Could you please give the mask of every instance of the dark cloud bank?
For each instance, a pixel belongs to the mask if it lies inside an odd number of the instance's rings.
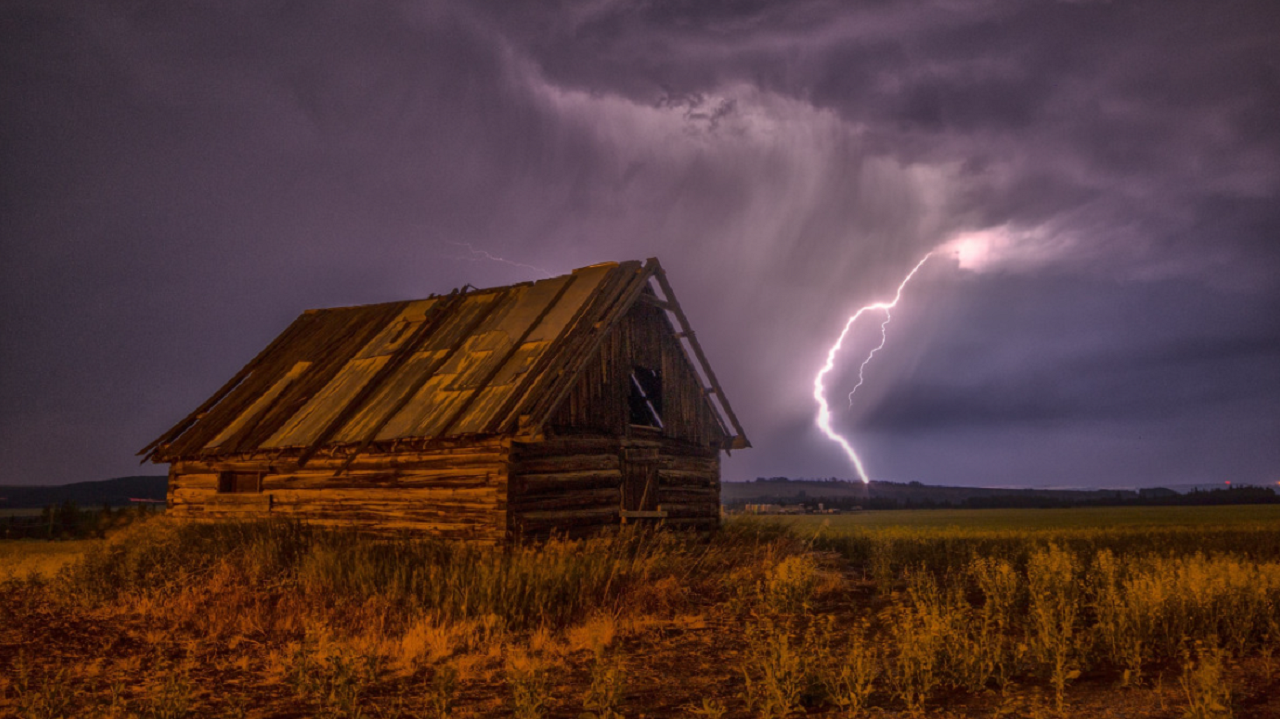
[[[838,429],[852,433],[874,478],[962,484],[1104,485],[1280,480],[1280,26],[1272,2],[1095,2],[705,3],[66,3],[8,2],[0,10],[0,231],[4,339],[0,346],[0,484],[67,482],[135,472],[131,454],[216,388],[302,309],[424,296],[458,286],[503,284],[604,260],[660,256],[757,448],[728,459],[725,477],[853,475],[840,450],[813,428],[812,378],[845,318],[861,304],[886,297],[923,253],[943,247],[912,282],[852,408],[843,400],[879,325],[858,325],[828,384]]]

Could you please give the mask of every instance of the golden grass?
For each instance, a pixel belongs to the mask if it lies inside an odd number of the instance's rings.
[[[78,559],[103,540],[46,541],[45,540],[0,540],[0,581],[16,578],[21,578],[33,574],[46,578],[52,578],[60,571]]]
[[[0,716],[224,716],[431,717],[458,716],[766,716],[895,714],[1104,716],[1120,702],[1135,716],[1168,715],[1170,705],[1193,716],[1223,716],[1244,706],[1270,711],[1280,685],[1273,649],[1280,640],[1280,527],[1181,524],[1098,529],[870,529],[814,535],[764,522],[732,521],[713,538],[626,530],[592,539],[507,548],[481,548],[420,539],[377,539],[290,523],[183,525],[158,517],[93,544],[55,576],[39,574],[0,583]]]

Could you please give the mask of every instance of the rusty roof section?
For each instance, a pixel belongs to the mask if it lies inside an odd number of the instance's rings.
[[[269,451],[296,457],[303,465],[315,452],[340,447],[352,449],[351,457],[369,448],[482,435],[535,436],[566,396],[601,341],[657,277],[667,306],[677,317],[708,382],[707,398],[734,448],[749,446],[694,338],[656,259],[589,266],[548,280],[384,304],[307,311],[205,403],[138,453],[158,462]]]

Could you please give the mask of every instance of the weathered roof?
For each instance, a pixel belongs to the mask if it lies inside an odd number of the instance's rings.
[[[203,405],[140,452],[155,461],[275,450],[299,454],[303,462],[320,448],[339,446],[363,448],[378,444],[493,434],[534,435],[564,398],[603,336],[643,294],[676,315],[709,383],[708,402],[736,448],[748,445],[655,258],[643,264],[634,261],[596,265],[546,280],[385,304],[307,311]],[[648,282],[655,276],[666,298],[659,300]]]

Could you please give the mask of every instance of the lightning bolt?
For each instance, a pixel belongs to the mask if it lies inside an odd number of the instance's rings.
[[[465,247],[469,256],[458,256],[449,259],[472,261],[491,261],[506,264],[517,267],[531,269],[541,273],[549,277],[554,277],[554,274],[543,268],[513,261],[494,255],[486,250],[473,247],[470,243],[453,241],[449,243],[459,247]]]
[[[858,381],[848,395],[849,406],[853,407],[853,397],[856,392],[865,382],[864,373],[867,366],[878,351],[883,348],[887,340],[887,326],[891,320],[891,314],[887,306],[884,310],[885,319],[881,323],[881,340],[879,344],[870,351],[859,367],[858,377]]]
[[[814,397],[819,407],[816,419],[817,426],[827,437],[841,446],[856,469],[860,479],[865,483],[870,481],[861,460],[849,441],[832,429],[830,408],[825,396],[824,378],[834,368],[835,358],[841,349],[844,341],[854,323],[865,313],[878,310],[885,312],[885,318],[881,325],[881,343],[871,350],[860,366],[859,371],[859,382],[849,394],[850,403],[854,392],[863,384],[863,375],[865,368],[877,351],[883,348],[886,340],[886,328],[891,318],[889,312],[900,301],[904,288],[933,253],[929,252],[911,270],[899,285],[891,302],[878,302],[862,307],[849,317],[836,341],[829,349],[825,363],[814,378]]]

